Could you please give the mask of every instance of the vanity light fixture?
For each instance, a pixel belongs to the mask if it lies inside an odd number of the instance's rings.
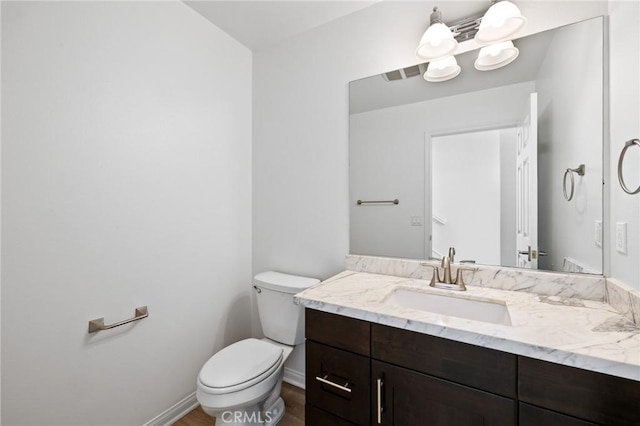
[[[423,77],[426,81],[433,82],[443,82],[454,78],[460,74],[462,68],[458,65],[455,56],[451,55],[446,57],[429,62],[427,69]]]
[[[484,71],[494,70],[506,66],[515,60],[519,54],[519,50],[514,45],[512,41],[507,41],[494,44],[481,48],[479,52],[478,57],[473,65],[477,70]]]
[[[482,46],[509,40],[525,26],[527,21],[517,6],[508,0],[494,0],[490,7],[484,15],[480,24],[479,29],[475,36],[475,41]]]
[[[456,50],[458,43],[454,38],[453,34],[449,27],[442,22],[442,15],[437,6],[433,8],[433,12],[430,17],[430,25],[424,33],[416,50],[416,56],[422,60],[430,61],[446,57],[450,55]]]
[[[483,16],[470,17],[448,26],[442,22],[442,15],[437,6],[433,8],[433,12],[430,18],[430,25],[422,37],[416,52],[418,58],[429,61],[427,69],[423,76],[426,81],[433,82],[440,82],[449,80],[459,75],[461,71],[453,54],[456,50],[459,42],[463,42],[473,38],[480,46],[487,46],[480,49],[478,57],[474,64],[476,69],[482,71],[494,70],[508,65],[518,57],[519,51],[513,44],[511,40],[526,24],[527,20],[521,13],[518,7],[508,0],[493,0],[490,7]]]

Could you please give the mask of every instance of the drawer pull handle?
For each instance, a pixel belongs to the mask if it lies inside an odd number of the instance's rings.
[[[346,392],[351,393],[352,391],[351,389],[347,387],[349,385],[349,381],[346,382],[345,385],[341,385],[333,382],[327,379],[328,375],[326,375],[323,377],[316,376],[316,380],[317,380],[323,383],[339,389]]]
[[[382,402],[382,394],[383,380],[379,378],[377,380],[377,424],[382,424],[382,415],[383,411]]]

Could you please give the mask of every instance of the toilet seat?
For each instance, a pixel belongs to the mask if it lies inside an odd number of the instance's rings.
[[[250,338],[235,343],[223,349],[210,358],[203,367],[198,378],[201,390],[210,394],[223,394],[240,391],[250,387],[270,376],[280,367],[283,361],[283,348],[266,341]]]

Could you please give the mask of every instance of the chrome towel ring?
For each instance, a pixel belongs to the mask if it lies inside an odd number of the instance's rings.
[[[567,168],[564,174],[563,181],[563,191],[564,197],[566,201],[571,201],[574,195],[575,185],[573,174],[575,172],[580,176],[584,176],[585,172],[585,164],[580,164],[576,169]],[[569,195],[567,195],[566,180],[567,182],[567,174],[570,178],[571,187]]]
[[[618,163],[618,178],[621,186],[624,191],[629,194],[632,195],[640,193],[640,185],[633,191],[628,188],[625,183],[623,178],[622,171],[623,160],[627,150],[633,145],[640,147],[640,139],[631,139],[625,143],[625,145],[621,152]]]

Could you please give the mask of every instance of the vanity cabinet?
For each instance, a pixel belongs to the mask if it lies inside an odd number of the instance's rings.
[[[521,402],[519,405],[519,426],[538,426],[542,425],[557,426],[596,426],[597,424],[572,417],[549,410],[537,407]]]
[[[515,424],[515,401],[451,382],[372,359],[373,412],[374,424],[391,425],[426,425],[479,426],[489,425],[498,426],[511,426]]]
[[[377,324],[371,324],[371,350],[373,358],[457,383],[510,398],[515,398],[516,392],[516,372],[517,356],[481,347],[406,330]]]
[[[373,414],[377,421],[380,410],[380,425],[414,425],[418,424],[464,426],[487,425],[504,426],[516,424],[516,404],[514,399],[516,392],[516,356],[476,346],[377,324],[371,324],[371,334],[373,405]]]
[[[306,337],[306,393],[305,426],[340,425],[370,425],[370,419],[370,335],[371,323],[309,309],[306,309],[305,333]]]
[[[306,308],[306,425],[380,425],[411,426],[415,425],[446,426],[504,425],[539,426],[640,425],[640,382],[510,354],[495,350]]]
[[[574,416],[596,424],[611,425],[640,425],[640,382],[586,370],[556,364],[525,357],[519,357],[518,368],[518,396],[520,401],[568,415]]]
[[[306,397],[318,408],[358,425],[369,425],[369,406],[370,392],[369,388],[370,372],[370,358],[314,342],[308,341],[306,347],[307,378],[311,379],[306,382]],[[307,424],[314,424],[312,421]]]

